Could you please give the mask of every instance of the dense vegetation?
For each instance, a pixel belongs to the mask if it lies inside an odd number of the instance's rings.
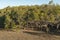
[[[45,21],[55,23],[55,22],[60,20],[60,5],[56,4],[57,5],[53,4],[51,3],[53,2],[49,2],[49,4],[36,5],[32,6],[19,6],[11,7],[9,6],[3,9],[0,9],[0,28],[10,29],[13,28],[13,29],[22,27],[23,26],[29,21]]]

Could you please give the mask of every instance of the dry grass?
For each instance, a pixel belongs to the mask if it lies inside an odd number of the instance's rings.
[[[20,31],[14,31],[16,32],[10,31],[0,31],[0,40],[60,40],[60,36],[56,35],[52,35],[41,32],[38,36],[38,34],[30,33],[24,33],[23,30],[18,30]]]

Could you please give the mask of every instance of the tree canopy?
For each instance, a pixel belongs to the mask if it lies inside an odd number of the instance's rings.
[[[20,6],[16,7],[18,6],[13,7],[9,7],[9,6],[3,9],[0,9],[0,23],[0,27],[3,27],[1,25],[4,25],[4,28],[16,28],[20,27],[21,24],[24,24],[28,21],[44,21],[53,22],[54,24],[55,21],[59,21],[60,19],[60,5],[56,5],[51,3],[54,1],[50,1],[49,4],[36,5],[32,6]],[[51,4],[53,5],[50,5]],[[4,20],[3,21],[3,19],[4,19]]]

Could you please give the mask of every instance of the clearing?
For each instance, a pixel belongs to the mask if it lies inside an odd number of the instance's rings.
[[[33,32],[29,33],[31,32],[23,32],[23,30],[18,30],[20,31],[14,31],[16,32],[10,31],[0,31],[0,40],[60,40],[60,36],[59,35],[55,35],[49,34],[42,32],[38,32],[38,34]]]

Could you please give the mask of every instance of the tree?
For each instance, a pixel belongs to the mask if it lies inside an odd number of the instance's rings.
[[[31,21],[34,20],[34,16],[33,11],[34,10],[30,9],[23,15],[23,20],[27,21]]]
[[[10,24],[12,20],[9,15],[4,16],[7,18],[5,18],[5,22],[4,25],[5,23],[5,28],[8,29],[12,28],[10,25]]]
[[[50,3],[48,4],[53,4],[53,0],[52,0],[48,2]]]

